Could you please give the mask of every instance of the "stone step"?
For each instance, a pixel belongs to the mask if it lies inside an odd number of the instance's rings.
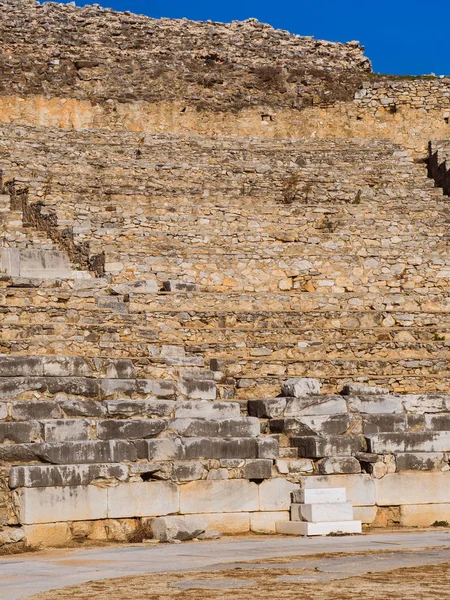
[[[311,522],[332,522],[353,521],[353,505],[349,502],[341,502],[335,503],[329,502],[325,503],[321,502],[319,503],[309,503],[299,504],[293,503],[290,507],[290,520],[296,522],[302,521]]]
[[[277,533],[286,535],[317,536],[323,536],[333,534],[355,534],[362,533],[362,526],[361,521],[341,521],[318,523],[294,521],[281,521],[276,523],[276,529]]]
[[[298,449],[298,456],[304,458],[324,458],[332,456],[351,456],[366,450],[366,445],[364,437],[356,435],[338,436],[340,435],[331,435],[327,436],[298,436],[291,438],[291,445]]]
[[[368,449],[369,452],[380,454],[414,452],[450,452],[450,431],[435,431],[433,432],[425,431],[414,433],[383,433],[366,436]]]

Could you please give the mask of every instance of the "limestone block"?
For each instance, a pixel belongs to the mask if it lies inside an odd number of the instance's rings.
[[[42,359],[43,375],[53,377],[92,377],[93,373],[92,369],[87,360],[82,357],[76,356],[55,356],[43,356]]]
[[[342,457],[338,456],[334,457],[331,457],[320,460],[317,464],[319,474],[325,475],[338,474],[348,474],[361,473],[361,466],[359,462],[356,458],[347,456]]]
[[[153,294],[158,292],[159,288],[158,284],[156,280],[140,280],[138,281],[129,281],[113,286],[112,289],[115,294],[121,295],[134,293],[135,294]]]
[[[25,278],[52,279],[63,279],[71,277],[71,272],[70,263],[67,254],[56,250],[51,250],[29,249],[20,251],[20,276]]]
[[[39,377],[43,376],[43,358],[39,356],[0,356],[0,377]]]
[[[288,535],[319,536],[324,536],[333,533],[339,533],[356,534],[362,532],[362,528],[361,521],[352,521],[332,522],[316,523],[296,521],[297,522],[292,521],[290,522],[277,522],[276,526],[278,533]]]
[[[340,396],[304,396],[306,397],[294,398],[288,398],[286,401],[286,406],[284,412],[284,417],[294,417],[307,416],[324,415],[345,414],[347,411],[347,406],[344,398]]]
[[[407,394],[402,397],[406,412],[413,413],[426,413],[447,412],[450,408],[450,396],[429,394],[419,395]]]
[[[237,480],[215,481],[208,480],[206,481],[195,481],[184,485],[180,487],[180,510],[181,514],[198,513],[235,512],[242,512],[257,511],[259,508],[258,491],[258,486],[254,483],[244,480]]]
[[[258,419],[254,417],[239,417],[227,419],[191,419],[187,418],[181,419],[175,419],[169,424],[169,429],[185,437],[201,437],[228,438],[255,437],[259,435],[260,431],[260,424]]]
[[[287,402],[287,398],[266,398],[268,399],[250,400],[248,402],[248,411],[250,416],[254,416],[260,418],[275,418],[283,416]]]
[[[104,521],[105,527],[106,539],[110,541],[116,541],[127,542],[130,536],[136,529],[138,523],[138,519],[108,519]],[[95,529],[94,527],[89,536],[91,540],[95,534]]]
[[[352,436],[309,436],[295,437],[291,438],[291,445],[297,448],[299,456],[305,458],[320,458],[334,456],[350,456],[364,449],[363,441],[361,436]]]
[[[349,396],[385,395],[389,394],[389,390],[387,388],[383,388],[374,386],[370,386],[366,384],[356,383],[346,383],[341,392],[342,395]]]
[[[18,397],[22,393],[35,391],[38,392],[44,392],[47,388],[47,381],[42,377],[0,377],[0,399],[10,400]]]
[[[68,524],[64,522],[62,523],[49,523],[24,526],[25,538],[28,546],[37,548],[60,547],[66,547],[71,540],[71,532]]]
[[[259,458],[260,449],[259,440],[254,438],[183,438],[184,458],[188,460],[201,458],[220,459],[231,459],[238,458],[242,459],[249,458]]]
[[[100,464],[98,465],[40,465],[12,466],[10,470],[9,479],[9,485],[11,489],[22,487],[44,487],[67,486],[84,486],[96,480],[109,480],[128,481],[128,467],[120,464]]]
[[[173,540],[187,541],[196,538],[207,530],[208,524],[204,518],[191,516],[189,517],[158,517],[152,520],[151,526],[153,537],[163,542],[167,542]]]
[[[402,505],[400,508],[400,525],[407,527],[429,527],[437,522],[445,522],[450,523],[450,503],[442,504],[429,504],[407,505]]]
[[[419,452],[415,453],[410,452],[408,453],[398,453],[395,455],[396,465],[396,469],[398,472],[411,470],[418,471],[428,471],[440,469],[447,464],[444,453]]]
[[[137,457],[136,447],[131,442],[120,440],[111,440],[109,441],[79,441],[49,444],[47,443],[34,445],[36,455],[43,461],[55,464],[76,464],[99,463],[118,463],[126,461],[135,461]]]
[[[441,431],[435,432],[399,433],[393,433],[377,434],[366,437],[368,443],[369,451],[375,453],[379,454],[411,452],[450,452],[450,432]]]
[[[236,535],[246,533],[250,531],[250,516],[258,513],[238,512],[233,513],[205,513],[191,516],[199,516],[207,522],[208,530],[214,530],[226,535]]]
[[[93,486],[69,486],[65,487],[41,488],[22,488],[14,492],[14,498],[18,511],[19,521],[24,524],[54,523],[68,521],[103,519],[107,517],[107,490]]]
[[[56,403],[49,401],[13,401],[11,404],[11,418],[18,421],[25,421],[47,419],[57,419],[62,417],[61,409]]]
[[[360,521],[364,524],[372,524],[376,520],[377,512],[377,506],[361,506],[359,507],[353,507],[354,519]]]
[[[395,432],[404,432],[408,431],[410,426],[412,428],[424,426],[424,419],[420,423],[420,419],[415,423],[411,421],[408,425],[408,417],[422,417],[418,415],[394,414],[362,414],[362,430],[364,434],[373,434]]]
[[[449,498],[450,472],[404,472],[402,473],[388,474],[382,478],[374,481],[376,493],[376,504],[380,506],[393,506],[413,504],[438,504],[447,503]]]
[[[282,384],[281,392],[284,396],[297,398],[305,396],[321,394],[320,393],[321,386],[320,383],[317,379],[307,378],[293,378],[289,379]]]
[[[110,419],[97,422],[96,427],[97,435],[99,439],[107,440],[122,439],[143,439],[155,437],[167,428],[167,421],[162,419],[145,419],[123,420],[116,420]]]
[[[291,504],[291,520],[294,521],[322,522],[337,521],[344,521],[353,520],[353,507],[351,503],[345,502],[341,502],[339,503],[324,503],[302,504]]]
[[[390,413],[392,414],[404,412],[401,396],[387,395],[378,395],[356,396],[352,395],[347,398],[348,411],[353,412],[375,414],[386,413]]]
[[[171,281],[163,281],[163,287],[164,291],[171,292],[197,292],[200,290],[200,286],[196,284],[182,281],[169,280]]]
[[[185,447],[180,439],[154,439],[150,440],[139,440],[134,443],[137,451],[137,457],[143,459],[147,459],[151,461],[181,460],[185,458]],[[192,458],[199,458],[198,455]]]
[[[185,462],[176,462],[173,464],[172,479],[174,481],[184,482],[197,480],[202,479],[204,474],[205,470],[201,462]]]
[[[269,459],[258,459],[247,461],[244,467],[243,472],[243,479],[254,479],[258,480],[263,479],[268,479],[272,477],[272,472],[273,460]]]
[[[40,429],[38,423],[34,422],[5,422],[0,424],[0,443],[10,442],[15,443],[29,443],[37,439],[40,433]]]
[[[147,482],[125,483],[108,489],[108,518],[146,517],[147,516],[161,516],[179,512],[180,505],[179,492],[179,486],[162,480],[157,482]]]
[[[438,414],[425,414],[425,425],[427,430],[434,431],[450,431],[450,413],[442,413]]]
[[[289,521],[290,518],[289,511],[278,511],[276,512],[258,512],[250,513],[250,530],[255,533],[276,534],[276,522]]]
[[[204,419],[219,418],[217,419],[240,417],[240,405],[236,402],[232,402],[187,401],[183,402],[177,402],[175,405],[175,418],[200,418]]]
[[[0,272],[5,273],[13,277],[20,277],[20,248],[0,248]]]
[[[173,413],[176,403],[172,400],[108,400],[104,402],[108,415],[120,417],[127,416],[131,417],[135,416],[150,417],[168,417]]]
[[[298,490],[298,484],[294,484],[283,478],[275,478],[263,481],[259,486],[259,507],[260,511],[280,511],[289,510],[290,504],[291,494],[294,490]]]
[[[90,422],[84,419],[60,419],[48,421],[46,420],[41,421],[43,432],[43,439],[47,442],[66,442],[73,441],[88,440],[90,431]]]
[[[343,486],[342,488],[325,488],[311,489],[307,488],[303,489],[298,489],[292,492],[292,502],[300,504],[338,503],[346,503],[346,490]]]
[[[291,435],[342,435],[351,429],[354,431],[358,423],[358,417],[348,414],[335,414],[330,415],[291,417],[282,419],[272,419],[270,422],[271,431],[275,433],[285,433]]]
[[[267,437],[256,439],[257,449],[257,458],[264,459],[262,458],[270,459],[274,459],[278,457],[279,453],[279,444],[277,439],[265,436]]]
[[[103,403],[95,400],[72,398],[65,400],[59,400],[57,403],[66,417],[102,417],[106,415],[106,408]]]
[[[347,500],[355,506],[370,506],[375,504],[375,482],[370,475],[360,474],[351,474],[349,475],[308,476],[302,477],[301,482],[301,486],[305,489],[342,488],[346,489]]]
[[[106,377],[110,379],[132,379],[136,377],[136,370],[134,364],[131,360],[127,359],[111,359],[107,361],[106,368]]]
[[[0,402],[0,420],[6,419],[8,415],[8,407],[6,403],[4,402]]]
[[[181,394],[189,399],[198,400],[216,400],[216,385],[214,381],[210,380],[180,379],[179,384],[179,392]]]
[[[7,527],[0,530],[0,547],[5,544],[18,543],[24,540],[25,536],[25,533],[23,529],[18,527]]]

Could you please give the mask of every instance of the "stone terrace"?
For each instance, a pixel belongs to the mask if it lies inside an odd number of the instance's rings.
[[[206,377],[218,381],[220,397],[250,398],[277,392],[280,378],[309,375],[321,377],[328,391],[336,392],[345,380],[359,378],[400,392],[447,391],[448,289],[449,265],[446,256],[447,201],[427,176],[424,166],[412,162],[401,148],[383,140],[272,140],[87,131],[73,132],[2,126],[0,161],[12,203],[21,206],[29,222],[41,229],[69,253],[78,269],[96,265],[104,277],[75,283],[4,280],[2,351],[14,354],[53,353],[131,359],[141,377],[178,378],[181,368],[211,368]],[[178,364],[167,364],[160,347],[175,347]]]

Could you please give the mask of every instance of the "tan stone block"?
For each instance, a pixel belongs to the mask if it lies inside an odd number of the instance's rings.
[[[67,546],[71,539],[71,532],[68,523],[64,522],[65,523],[49,523],[33,525],[25,525],[24,528],[26,542],[29,546],[42,548],[53,547],[62,547]]]
[[[450,503],[448,504],[430,504],[408,505],[404,505],[400,507],[400,525],[408,527],[428,527],[437,522],[445,522],[450,523]]]
[[[196,481],[180,486],[180,510],[181,514],[201,513],[234,512],[242,512],[257,511],[259,506],[258,493],[258,488],[257,484],[244,480],[227,480],[221,481],[208,480],[204,481]]]
[[[193,516],[197,516],[205,520],[208,524],[208,530],[217,531],[223,534],[234,535],[250,532],[250,513],[246,512],[239,512],[237,513],[204,513],[196,515],[189,515],[189,517]]]
[[[105,527],[108,540],[113,541],[127,541],[130,535],[134,532],[137,527],[138,523],[138,519],[108,519],[105,523]]]
[[[276,478],[263,481],[259,486],[259,507],[261,511],[281,511],[288,510],[291,504],[290,495],[291,491],[297,490],[299,489],[299,485],[290,482],[283,478]]]
[[[287,511],[265,512],[250,513],[250,531],[257,533],[261,533],[272,534],[276,533],[276,522],[286,521],[290,521],[290,514],[288,510]]]
[[[179,487],[175,484],[164,481],[158,482],[141,482],[120,484],[114,487],[108,489],[108,518],[114,518],[140,517],[151,516],[160,516],[179,512]]]
[[[88,535],[89,539],[97,541],[108,541],[108,536],[106,526],[106,520],[102,520],[98,521],[92,522],[92,526]]]
[[[359,507],[353,507],[353,518],[360,521],[364,524],[371,524],[375,521],[377,514],[377,506],[361,506]]]
[[[384,477],[375,481],[376,504],[380,506],[388,506],[422,504],[434,504],[446,503],[449,498],[450,472],[406,472],[402,473],[388,474]]]

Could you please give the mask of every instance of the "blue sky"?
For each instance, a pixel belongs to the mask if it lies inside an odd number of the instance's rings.
[[[375,72],[395,74],[423,74],[450,75],[450,61],[448,20],[444,7],[445,3],[438,3],[428,8],[417,0],[377,0],[305,0],[251,1],[223,0],[214,2],[199,0],[93,0],[103,6],[120,10],[126,10],[154,17],[188,18],[198,20],[231,21],[253,17],[277,27],[302,35],[312,35],[317,38],[343,42],[357,39],[366,46],[366,54],[372,59]],[[79,6],[93,3],[77,0]]]

